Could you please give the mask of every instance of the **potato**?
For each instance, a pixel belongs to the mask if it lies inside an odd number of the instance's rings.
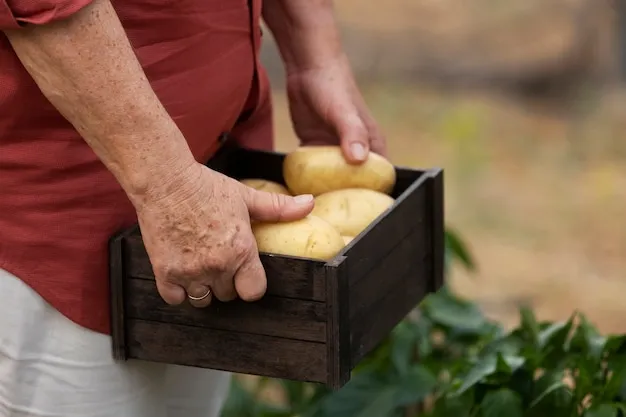
[[[306,194],[312,194],[316,196],[331,191],[348,188],[364,188],[386,193],[390,193],[396,181],[396,175],[394,167],[388,160],[377,154],[370,152],[368,159],[360,165],[351,165],[344,158],[340,146],[303,146],[286,155],[283,165],[283,176],[288,189],[295,195]]]
[[[325,221],[313,215],[309,215],[301,220],[289,222],[265,223],[258,222],[251,226],[260,252],[293,256],[323,260],[328,260],[332,258],[345,246],[344,241],[338,231]]]
[[[315,205],[311,214],[317,216],[326,221],[336,229],[343,236],[356,236],[364,230],[374,220],[394,203],[394,199],[383,193],[367,189],[351,188],[328,192],[315,197]]]
[[[247,179],[242,179],[240,182],[248,186],[257,190],[274,193],[287,195],[291,195],[287,188],[280,184],[279,183],[267,180],[255,178],[249,178]]]
[[[342,237],[346,246],[347,245],[354,239],[354,237],[348,236],[342,236]]]

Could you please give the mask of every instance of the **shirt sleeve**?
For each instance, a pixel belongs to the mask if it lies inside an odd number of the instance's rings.
[[[11,29],[18,29],[28,24],[35,25],[41,25],[64,19],[69,17],[91,3],[94,0],[0,0],[0,30]]]

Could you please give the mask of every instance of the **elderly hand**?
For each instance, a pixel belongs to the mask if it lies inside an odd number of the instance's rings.
[[[386,157],[386,140],[369,111],[356,85],[347,57],[344,55],[331,61],[325,62],[313,68],[291,71],[287,76],[287,89],[290,111],[295,131],[303,145],[341,145],[346,160],[351,163],[358,163],[365,160],[370,150]]]
[[[210,305],[212,294],[222,301],[228,301],[238,297],[247,301],[253,301],[262,297],[266,289],[266,276],[259,258],[256,242],[251,230],[251,219],[262,221],[290,221],[305,217],[313,208],[312,196],[292,197],[255,190],[199,164],[195,164],[169,183],[163,185],[163,190],[175,190],[164,192],[154,191],[139,205],[137,212],[144,243],[152,264],[159,293],[168,304],[176,305],[182,303],[186,296],[190,297],[190,303],[198,308]]]

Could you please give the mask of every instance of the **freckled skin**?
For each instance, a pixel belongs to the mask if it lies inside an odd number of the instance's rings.
[[[136,210],[145,246],[153,266],[160,295],[170,304],[181,304],[188,295],[203,296],[209,286],[217,298],[224,301],[239,297],[245,300],[256,300],[265,293],[266,279],[250,224],[250,218],[270,221],[293,220],[306,216],[313,206],[312,200],[298,205],[293,198],[257,191],[211,170],[196,162],[181,132],[156,97],[134,53],[123,28],[109,0],[95,0],[70,18],[47,25],[33,25],[17,30],[7,30],[6,34],[15,52],[42,92],[66,119],[72,123],[84,139],[120,183]],[[205,307],[210,301],[210,297],[201,302],[191,302],[197,307]]]
[[[153,266],[160,295],[170,304],[180,304],[187,295],[202,296],[209,285],[217,298],[227,300],[237,296],[245,300],[256,300],[265,293],[266,279],[251,228],[251,221],[270,222],[292,221],[304,218],[314,208],[312,199],[301,200],[288,196],[258,191],[217,173],[196,162],[182,134],[154,93],[109,0],[95,0],[69,18],[46,25],[28,25],[18,30],[6,30],[5,33],[18,57],[46,98],[76,129],[123,188],[136,210],[145,246]],[[319,139],[330,144],[341,140],[344,151],[355,140],[377,152],[384,148],[384,143],[357,90],[346,57],[342,50],[330,0],[274,0],[263,3],[263,16],[279,44],[288,72],[288,86],[294,111],[294,125],[304,143]],[[209,304],[210,296],[205,302],[192,304],[200,308]]]

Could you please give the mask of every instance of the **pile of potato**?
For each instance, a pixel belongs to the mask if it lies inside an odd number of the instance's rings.
[[[393,198],[389,195],[395,185],[396,177],[394,166],[383,157],[374,153],[370,153],[367,161],[359,165],[352,165],[345,161],[339,146],[303,146],[288,154],[283,163],[283,176],[287,187],[271,181],[253,178],[240,180],[245,184],[258,190],[291,195],[312,194],[315,198],[315,206],[311,214],[301,220],[291,222],[269,223],[253,222],[252,229],[261,252],[325,260],[331,259],[356,236],[371,224],[376,218],[393,204]]]

